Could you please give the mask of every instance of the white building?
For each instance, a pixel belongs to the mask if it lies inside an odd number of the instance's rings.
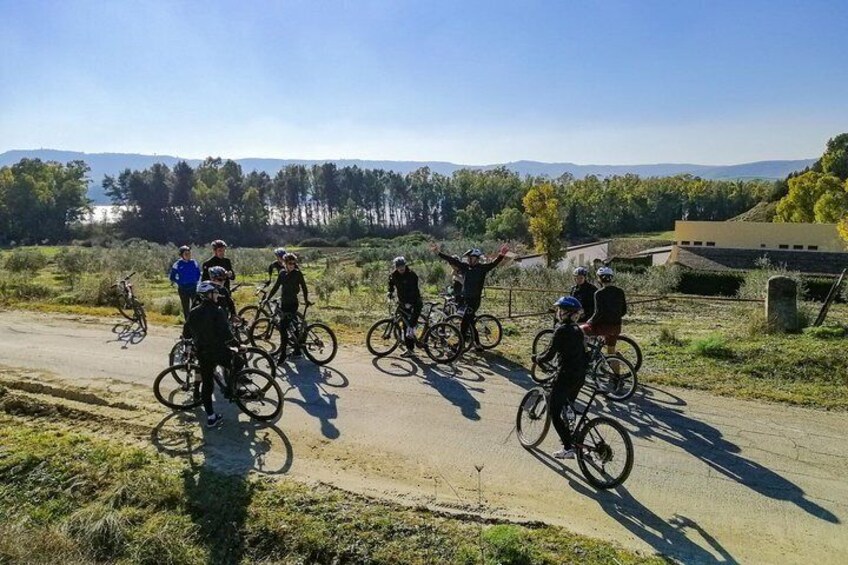
[[[578,266],[585,266],[589,268],[593,268],[597,262],[606,262],[610,257],[610,247],[611,239],[586,244],[571,246],[567,248],[564,258],[556,265],[557,269],[569,271]],[[517,256],[511,257],[516,265],[523,269],[547,265],[547,258],[545,254],[533,254],[524,256]]]

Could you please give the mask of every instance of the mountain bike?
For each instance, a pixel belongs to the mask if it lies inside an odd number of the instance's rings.
[[[247,367],[255,368],[263,371],[274,377],[278,377],[277,365],[272,356],[262,349],[257,347],[250,346],[242,348]],[[172,348],[169,354],[169,365],[190,364],[197,365],[195,349],[191,338],[180,338]]]
[[[617,336],[616,353],[628,361],[634,368],[638,372],[641,368],[643,361],[643,354],[639,345],[632,337],[623,334]],[[538,332],[535,337],[533,342],[532,349],[533,354],[537,355],[547,350],[550,345],[554,330],[553,328],[547,328]],[[556,321],[554,321],[554,326],[556,325]]]
[[[280,336],[279,329],[283,316],[289,316],[291,320],[288,326],[288,336],[287,343],[293,345],[304,353],[308,359],[317,365],[324,365],[330,362],[337,353],[338,346],[335,334],[325,323],[307,323],[306,314],[309,308],[313,303],[307,301],[303,313],[297,312],[289,313],[283,312],[278,305],[272,317],[258,317],[249,328],[250,343],[254,346],[258,347],[276,357],[280,355],[282,342]]]
[[[477,316],[475,312],[470,312],[473,318],[469,328],[468,335],[463,336],[465,351],[467,351],[474,345],[478,346],[484,350],[490,350],[496,347],[502,341],[503,331],[501,323],[495,316],[487,314]],[[469,307],[465,306],[458,309],[456,314],[449,316],[446,321],[460,328],[466,312]]]
[[[276,309],[279,299],[266,300],[268,292],[268,285],[256,285],[254,294],[258,299],[258,303],[254,305],[243,306],[238,312],[238,316],[245,321],[248,328],[258,317],[272,317]]]
[[[263,421],[269,421],[278,417],[282,410],[283,400],[283,392],[274,378],[264,371],[250,367],[246,367],[234,375],[230,375],[228,369],[218,366],[214,372],[214,381],[227,399],[235,404],[252,419]],[[202,402],[199,389],[201,380],[199,364],[183,363],[170,366],[157,375],[153,384],[154,395],[160,403],[174,410],[189,410],[201,406]],[[237,355],[243,356],[243,352],[233,352]]]
[[[588,347],[587,355],[589,359],[589,363],[586,376],[605,397],[616,402],[622,402],[632,397],[638,385],[638,379],[636,370],[628,360],[618,354],[607,354],[603,352],[604,342],[602,337],[591,337],[587,339]],[[535,382],[543,384],[554,378],[556,374],[556,361],[549,364],[533,364],[530,375]]]
[[[628,477],[632,469],[634,459],[632,442],[628,433],[622,425],[609,417],[590,417],[588,413],[590,407],[601,392],[595,387],[582,412],[578,411],[574,403],[568,402],[566,412],[580,417],[575,422],[567,415],[574,442],[577,463],[586,480],[595,487],[601,489],[610,489],[622,484]],[[551,416],[549,412],[550,397],[553,380],[551,377],[543,384],[528,391],[520,403],[516,417],[517,436],[522,446],[527,449],[536,447],[544,440],[551,425]]]
[[[137,273],[133,272],[128,275],[111,286],[118,289],[118,294],[115,305],[118,310],[123,317],[130,321],[138,324],[142,332],[147,332],[147,323],[146,314],[142,302],[138,301],[134,293],[133,283],[129,280]]]
[[[453,362],[460,356],[464,349],[462,337],[458,328],[451,324],[444,322],[439,322],[431,325],[430,314],[433,306],[430,302],[429,312],[422,311],[420,318],[422,327],[419,333],[415,338],[416,344],[422,347],[430,359],[439,364],[448,364]],[[366,338],[366,345],[369,351],[377,357],[383,357],[392,353],[405,341],[406,329],[410,326],[411,308],[404,304],[398,303],[391,317],[379,320],[369,329]]]

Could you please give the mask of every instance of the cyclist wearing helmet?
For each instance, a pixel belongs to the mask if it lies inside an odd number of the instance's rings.
[[[405,307],[410,316],[410,325],[406,328],[405,343],[407,350],[403,355],[412,355],[415,347],[415,332],[420,315],[423,308],[423,303],[419,287],[419,279],[416,273],[410,269],[404,257],[400,256],[393,260],[394,269],[389,277],[388,286],[388,294],[389,298],[393,297],[395,290],[397,290],[398,301]]]
[[[558,299],[554,304],[558,323],[553,335],[551,345],[543,354],[533,357],[533,362],[540,364],[551,363],[556,357],[557,375],[551,390],[549,412],[555,429],[563,445],[562,449],[552,455],[560,459],[572,459],[575,455],[568,419],[563,417],[563,412],[569,401],[573,403],[585,382],[585,375],[588,364],[584,343],[584,334],[576,323],[582,309],[580,302],[576,298],[569,296]]]
[[[502,246],[496,259],[488,263],[481,263],[480,259],[483,255],[482,251],[476,248],[469,250],[465,254],[468,258],[467,264],[456,257],[441,252],[440,246],[434,243],[431,248],[442,259],[461,272],[464,277],[462,295],[465,305],[465,310],[461,327],[462,335],[466,335],[476,313],[480,306],[486,275],[501,263],[509,249],[507,245]],[[475,350],[479,351],[483,350],[479,344],[475,344]]]
[[[191,258],[191,247],[184,245],[179,248],[180,259],[173,264],[170,270],[169,279],[173,285],[176,283],[183,312],[183,319],[187,320],[191,305],[195,297],[197,284],[200,280],[201,271],[197,262]]]
[[[598,269],[597,274],[601,287],[594,295],[595,305],[595,312],[582,327],[586,335],[598,335],[604,337],[609,353],[614,353],[618,335],[621,333],[621,324],[623,316],[627,314],[627,307],[625,295],[622,289],[612,284],[614,273],[610,267],[604,266]]]
[[[230,292],[226,285],[228,281],[226,270],[220,266],[214,266],[209,269],[210,282],[218,287],[219,295],[217,304],[224,309],[233,321],[237,320],[236,308]]]
[[[282,312],[279,329],[281,337],[281,345],[279,357],[279,364],[285,363],[288,343],[288,330],[299,308],[298,295],[302,290],[304,301],[307,305],[311,304],[308,299],[308,291],[303,274],[299,269],[296,255],[292,253],[286,253],[283,257],[285,268],[281,270],[273,287],[267,294],[266,301],[271,300],[279,288],[281,295],[279,308]],[[297,358],[300,354],[300,344],[295,342],[293,356]]]
[[[230,348],[239,346],[233,335],[224,312],[217,304],[221,287],[209,281],[204,281],[198,284],[196,291],[200,300],[198,305],[190,311],[183,330],[183,338],[192,338],[200,367],[201,383],[195,393],[200,395],[207,417],[207,427],[216,427],[222,423],[223,417],[214,412],[212,401],[214,383],[213,374],[216,366],[220,365],[228,369],[234,374],[244,368],[241,358],[233,353]]]
[[[215,266],[223,267],[227,276],[225,283],[226,288],[229,289],[230,285],[230,281],[235,279],[235,274],[233,270],[232,264],[230,259],[225,257],[227,245],[224,241],[219,239],[212,242],[213,256],[207,260],[202,265],[202,280],[210,280],[209,269]]]
[[[596,286],[588,282],[587,277],[589,272],[585,267],[579,266],[573,272],[576,284],[571,288],[570,295],[578,299],[583,307],[583,312],[578,322],[581,323],[585,322],[594,315],[595,305],[594,294],[598,290]]]
[[[288,252],[283,248],[279,247],[274,250],[274,254],[276,258],[269,266],[267,270],[268,276],[265,286],[276,280],[280,272],[285,266],[284,257]]]

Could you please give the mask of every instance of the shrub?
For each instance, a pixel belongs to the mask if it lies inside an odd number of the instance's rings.
[[[177,296],[165,296],[154,301],[154,310],[164,315],[175,316],[179,316],[183,314],[181,303]]]
[[[70,516],[64,526],[68,535],[76,541],[86,554],[97,560],[111,561],[123,553],[129,536],[130,523],[119,511],[100,503],[94,503],[82,508]]]
[[[38,271],[46,266],[48,261],[46,256],[40,250],[33,248],[19,248],[12,251],[6,258],[4,265],[6,269],[14,273],[26,272],[33,273]]]
[[[327,240],[323,238],[309,238],[301,241],[298,245],[300,247],[332,247],[332,244]]]
[[[349,247],[350,245],[350,239],[346,236],[341,236],[334,241],[333,244],[334,247]]]
[[[687,270],[681,272],[679,282],[676,289],[679,293],[707,296],[736,296],[745,278],[741,273],[729,272],[691,271]]]
[[[679,346],[683,344],[682,340],[678,337],[676,328],[666,326],[661,328],[657,340],[658,344],[675,346]]]
[[[722,335],[714,334],[703,338],[696,340],[690,345],[689,350],[696,355],[716,359],[731,359],[735,357],[735,354]]]
[[[820,326],[818,327],[809,327],[804,330],[804,333],[816,339],[840,339],[848,336],[848,329],[844,326]]]
[[[106,273],[104,274],[84,275],[74,287],[74,291],[66,296],[68,298],[67,302],[78,304],[83,304],[97,306],[107,306],[115,304],[118,294],[117,289],[112,287],[115,282],[117,275]]]
[[[57,293],[53,287],[39,282],[34,281],[28,276],[13,275],[12,276],[0,278],[0,302],[5,302],[25,300],[42,300],[54,297]]]
[[[767,258],[763,258],[757,261],[757,268],[746,272],[742,283],[737,293],[740,298],[757,299],[765,299],[767,292],[767,287],[768,279],[774,276],[785,276],[790,278],[795,281],[798,286],[798,294],[799,298],[805,295],[805,281],[798,272],[788,271],[784,266],[774,266]]]

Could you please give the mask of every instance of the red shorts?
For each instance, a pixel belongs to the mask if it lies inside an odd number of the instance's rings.
[[[602,336],[604,339],[607,346],[614,347],[617,342],[617,338],[621,333],[621,324],[591,324],[587,323],[579,326],[587,336]]]

